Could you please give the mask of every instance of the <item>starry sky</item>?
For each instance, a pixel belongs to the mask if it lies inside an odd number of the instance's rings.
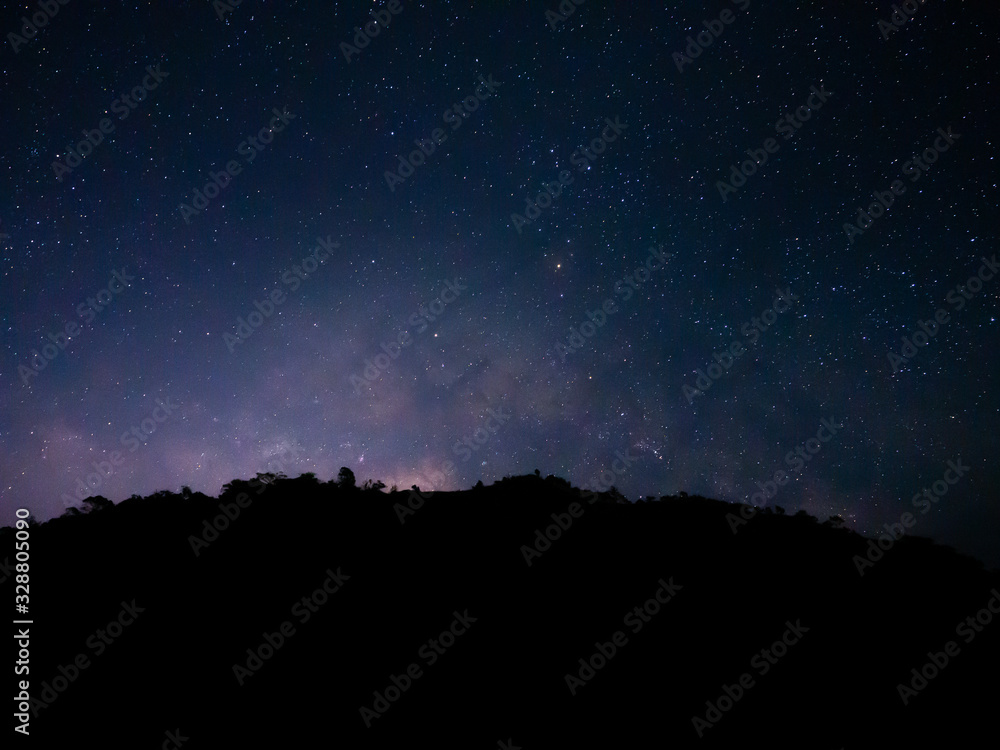
[[[457,489],[539,469],[587,487],[613,483],[629,499],[684,491],[744,503],[780,470],[790,478],[762,503],[843,519],[865,534],[914,511],[914,529],[996,564],[997,468],[998,279],[967,285],[997,252],[997,18],[988,4],[930,0],[894,25],[892,4],[724,0],[668,3],[446,2],[67,3],[50,17],[31,2],[1,14],[4,144],[0,151],[0,331],[0,523],[25,504],[42,521],[92,493],[118,500],[184,486],[215,495],[227,481],[266,470],[333,478],[341,467],[400,488]],[[909,351],[902,343],[942,309],[949,317],[924,344]],[[947,491],[922,515],[912,498],[937,481]],[[951,460],[968,467],[953,485],[942,483]],[[31,13],[45,25],[22,28]]]

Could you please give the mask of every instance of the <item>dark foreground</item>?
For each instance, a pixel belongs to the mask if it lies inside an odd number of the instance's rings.
[[[929,541],[905,536],[860,576],[854,556],[867,554],[868,540],[806,516],[759,514],[733,534],[725,516],[739,507],[687,496],[631,505],[585,495],[558,479],[525,477],[462,493],[431,495],[401,523],[397,504],[420,503],[415,494],[346,491],[303,478],[265,485],[233,482],[221,499],[161,494],[30,528],[30,736],[13,735],[20,746],[67,747],[85,742],[110,748],[334,747],[534,748],[664,747],[873,748],[970,746],[972,738],[995,738],[1000,632],[1000,575]],[[15,560],[13,531],[2,530],[0,556]],[[5,602],[14,600],[13,574],[0,586]],[[206,520],[226,528],[206,537]],[[536,543],[547,527],[556,541]]]

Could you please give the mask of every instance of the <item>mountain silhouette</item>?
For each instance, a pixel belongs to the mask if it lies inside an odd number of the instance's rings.
[[[384,491],[381,483],[359,488],[346,466],[335,480],[267,474],[227,483],[217,499],[185,489],[112,503],[97,497],[55,519],[19,530],[30,543],[30,743],[41,748],[90,739],[106,747],[444,747],[453,748],[696,747],[859,748],[959,746],[990,733],[997,697],[1000,574],[947,547],[910,535],[869,540],[831,521],[683,495],[627,503],[615,490],[594,494],[555,476],[525,475],[459,492]],[[0,529],[4,599],[13,598],[15,528]]]

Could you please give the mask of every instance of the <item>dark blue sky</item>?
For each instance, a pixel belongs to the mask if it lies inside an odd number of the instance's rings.
[[[932,536],[997,564],[997,343],[998,279],[964,287],[997,254],[995,13],[953,0],[929,0],[901,27],[882,33],[893,4],[759,3],[581,4],[564,22],[545,14],[559,3],[399,3],[378,35],[349,51],[377,3],[245,2],[220,16],[208,0],[165,6],[69,3],[23,44],[15,38],[35,3],[0,15],[6,146],[0,150],[0,228],[3,257],[0,446],[2,523],[24,504],[41,520],[60,513],[83,481],[112,500],[185,485],[214,495],[229,479],[271,469],[333,477],[342,465],[392,486],[453,489],[538,469],[593,488],[603,475],[630,498],[683,491],[744,502],[780,470],[791,477],[767,503],[844,519],[867,534],[914,511],[913,533]],[[923,515],[917,498],[959,460],[969,467]],[[901,365],[903,342],[940,310],[948,320]],[[816,438],[824,419],[844,426]]]

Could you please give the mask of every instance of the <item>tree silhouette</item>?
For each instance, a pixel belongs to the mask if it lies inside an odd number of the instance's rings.
[[[961,662],[962,678],[905,696],[900,693],[939,638],[1000,588],[1000,575],[927,540],[908,536],[895,541],[888,562],[879,562],[877,542],[838,525],[837,515],[820,525],[808,513],[764,515],[735,536],[726,516],[749,506],[692,496],[625,502],[618,490],[583,490],[556,476],[519,475],[473,490],[380,496],[381,481],[369,480],[363,494],[344,467],[340,486],[305,475],[283,481],[278,473],[229,482],[224,492],[247,491],[254,509],[228,495],[222,503],[201,493],[159,491],[104,514],[111,501],[98,497],[41,526],[31,537],[45,553],[31,559],[52,598],[86,622],[108,622],[108,603],[145,602],[168,592],[213,622],[212,638],[177,626],[184,618],[153,606],[113,651],[64,705],[80,719],[104,711],[103,694],[124,702],[121,735],[144,736],[160,732],[159,717],[144,714],[150,700],[166,706],[183,690],[213,709],[184,718],[183,733],[234,732],[234,723],[218,726],[219,714],[250,718],[315,673],[349,669],[372,686],[390,685],[388,666],[370,664],[370,655],[402,639],[417,642],[442,630],[453,607],[476,618],[481,604],[464,611],[462,600],[485,581],[494,591],[512,593],[454,647],[473,675],[492,668],[501,649],[511,681],[498,679],[475,695],[436,671],[448,707],[470,737],[490,714],[503,722],[514,696],[524,709],[585,690],[559,731],[570,745],[638,744],[648,733],[671,726],[676,747],[698,747],[690,715],[720,716],[730,736],[785,732],[775,747],[818,746],[968,746],[950,715],[987,723],[1000,644],[989,630],[975,637],[978,659]],[[785,705],[782,722],[747,700],[737,710],[714,713],[721,679],[792,627],[800,611],[807,645],[791,647],[768,691]],[[605,613],[619,614],[674,582],[682,588],[659,617],[672,636],[635,639],[635,658],[615,657],[614,671],[591,666],[589,643],[613,637]],[[320,618],[292,636],[303,660],[287,649],[256,674],[258,644],[272,642],[292,600],[345,571],[349,595],[336,594],[338,616]],[[347,681],[330,681],[323,694],[301,694],[294,723],[234,722],[245,745],[287,743],[288,726],[306,728],[333,703],[356,700],[358,691]],[[903,717],[900,697],[908,697],[937,724],[891,720],[881,743],[865,742],[882,717]],[[40,670],[47,678],[58,674],[58,660],[80,648],[79,633],[55,631],[51,657]],[[866,698],[837,720],[835,745],[823,723],[829,706],[854,689]],[[143,680],[144,665],[165,655],[175,667],[137,691],[120,691],[120,685]],[[54,721],[40,724],[48,747],[59,746],[83,724]],[[347,746],[360,746],[367,726],[354,716],[334,729]],[[109,575],[65,575],[66,565],[80,559]],[[750,560],[758,570],[751,586],[735,585],[733,574]],[[545,632],[523,627],[552,596]],[[259,578],[277,560],[282,561],[281,585],[259,586]],[[878,606],[885,628],[855,627]],[[394,585],[402,569],[434,586]],[[360,645],[346,653],[325,646],[346,636]],[[257,693],[219,689],[233,675]],[[0,528],[0,549],[13,550],[14,528]],[[399,722],[378,729],[401,740],[410,729]],[[389,601],[409,618],[380,617]],[[670,662],[669,674],[651,674],[647,664]],[[593,712],[588,694],[600,699],[609,712]],[[695,697],[677,706],[671,698],[686,691]],[[714,719],[693,726],[715,734]],[[564,603],[586,599],[594,605],[577,609]],[[543,711],[536,730],[553,729]],[[636,710],[636,695],[657,711]],[[0,553],[0,579],[9,564]]]
[[[825,521],[823,525],[831,527],[835,529],[839,529],[844,528],[846,521],[839,515],[833,515]]]
[[[113,507],[114,503],[108,499],[102,496],[87,497],[83,502],[82,511],[85,513],[91,513],[109,509]]]
[[[356,486],[356,480],[355,475],[352,470],[347,467],[341,467],[337,479],[338,486],[343,489],[354,489]]]
[[[259,484],[256,479],[250,481],[239,479],[235,479],[223,485],[220,495],[220,499],[244,493],[248,495],[256,494]]]

